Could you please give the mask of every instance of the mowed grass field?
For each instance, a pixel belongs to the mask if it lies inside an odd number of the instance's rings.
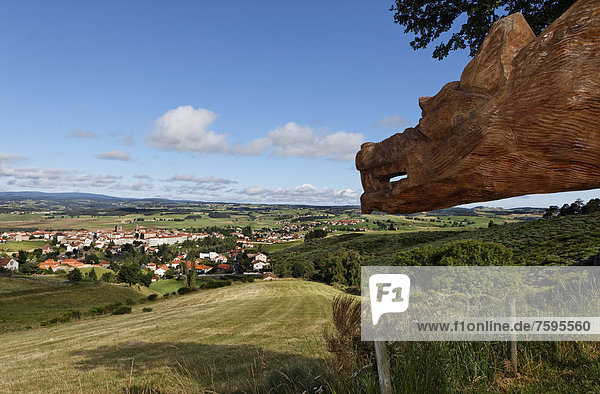
[[[38,248],[42,248],[45,245],[49,243],[47,240],[27,240],[19,242],[13,241],[8,241],[5,243],[0,243],[0,252],[11,253],[16,253],[20,250],[28,251],[32,251]]]
[[[158,281],[151,284],[150,289],[159,293],[164,294],[168,294],[173,292],[177,292],[178,289],[185,286],[185,282],[183,280],[169,279],[163,279]]]
[[[24,331],[1,334],[0,361],[4,371],[0,376],[0,392],[118,392],[140,388],[158,390],[162,393],[215,391],[220,393],[241,390],[251,392],[284,365],[322,363],[326,354],[322,337],[322,327],[330,321],[331,300],[339,291],[319,283],[296,280],[279,280],[266,282],[260,281],[207,290],[136,306],[130,315],[106,316]],[[142,313],[142,307],[153,307],[152,312]]]
[[[30,276],[26,277],[0,278],[0,333],[8,331],[23,329],[27,327],[37,327],[42,322],[62,315],[69,310],[78,310],[83,312],[94,306],[102,306],[116,302],[124,302],[129,299],[136,302],[146,297],[150,292],[147,288],[122,286],[114,284],[102,283],[81,283],[74,285],[62,278],[50,276]]]

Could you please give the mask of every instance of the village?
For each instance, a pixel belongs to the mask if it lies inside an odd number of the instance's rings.
[[[47,244],[29,254],[22,251],[6,257],[0,257],[0,268],[12,271],[19,271],[19,260],[35,265],[36,273],[55,273],[62,271],[68,272],[74,269],[94,268],[109,269],[116,272],[121,264],[121,257],[128,251],[136,250],[150,257],[140,263],[140,269],[152,272],[151,282],[179,277],[194,267],[199,275],[211,275],[244,274],[274,276],[269,273],[271,265],[268,255],[254,250],[255,245],[270,244],[302,239],[303,235],[293,235],[265,234],[255,231],[249,236],[242,233],[242,229],[236,229],[227,235],[217,232],[209,233],[190,232],[175,230],[154,229],[137,226],[134,231],[124,231],[121,225],[116,225],[113,231],[103,230],[91,231],[83,230],[61,231],[28,231],[5,232],[0,235],[0,243],[11,241],[25,244],[31,240],[48,240]],[[236,245],[226,250],[214,250],[192,254],[180,251],[181,245],[185,242],[192,245],[209,238],[214,240],[229,241],[222,244]],[[179,244],[173,250],[179,253],[172,258],[160,248]],[[27,256],[27,260],[22,260],[20,256]]]

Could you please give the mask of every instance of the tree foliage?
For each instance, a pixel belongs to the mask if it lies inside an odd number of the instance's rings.
[[[305,240],[309,240],[323,238],[327,236],[327,230],[321,229],[316,229],[309,231],[305,236]]]
[[[137,283],[140,278],[141,272],[139,266],[132,264],[124,264],[120,269],[118,273],[118,280],[123,283],[132,284]]]
[[[426,0],[396,0],[390,9],[394,14],[394,22],[404,26],[406,33],[415,33],[415,38],[410,44],[413,49],[423,49],[433,42],[439,39],[442,34],[449,32],[456,20],[466,15],[466,22],[460,26],[460,30],[453,32],[448,40],[437,45],[433,52],[433,57],[440,60],[447,56],[450,51],[469,47],[471,56],[475,55],[480,45],[495,21],[509,14],[521,12],[537,36],[538,34],[571,6],[576,0],[493,0],[471,1],[445,0],[440,1]]]
[[[511,265],[513,254],[512,250],[499,243],[474,240],[460,240],[438,246],[429,245],[398,253],[396,257],[396,261],[397,265],[415,266],[453,266],[458,265],[481,266],[490,266]]]
[[[75,268],[70,271],[69,271],[67,275],[67,279],[71,282],[76,283],[80,282],[83,278],[83,276],[81,272],[78,268]]]
[[[598,212],[600,212],[600,199],[596,198],[590,200],[585,204],[583,200],[579,199],[570,204],[565,204],[561,207],[555,206],[551,206],[547,209],[542,217],[547,219],[559,216],[563,216],[581,214],[588,214]]]
[[[98,280],[97,275],[95,271],[95,268],[92,268],[89,273],[88,276],[91,280],[96,281]]]

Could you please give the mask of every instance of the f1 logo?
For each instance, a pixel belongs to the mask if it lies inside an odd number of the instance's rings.
[[[385,313],[400,313],[407,310],[409,301],[410,283],[410,278],[404,274],[377,274],[369,277],[369,292],[371,303],[371,308],[373,325],[377,325],[380,317]]]

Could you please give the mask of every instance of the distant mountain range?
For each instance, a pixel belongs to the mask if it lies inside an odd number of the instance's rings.
[[[191,205],[200,205],[205,203],[199,202],[183,201],[155,198],[126,198],[90,193],[69,192],[55,193],[49,193],[34,191],[22,191],[17,192],[0,192],[0,212],[22,211],[26,212],[47,211],[82,214],[95,214],[100,211],[117,214],[121,211],[129,213],[141,210],[145,212],[149,210],[158,211],[162,208],[170,208]]]
[[[82,199],[107,200],[132,200],[130,199],[117,197],[99,194],[70,192],[58,193],[50,193],[34,191],[23,191],[19,192],[0,192],[0,198],[5,199],[50,199],[59,200]]]
[[[8,192],[0,192],[0,211],[15,210],[22,210],[26,211],[41,210],[75,211],[95,209],[123,210],[140,209],[160,209],[160,206],[169,207],[181,207],[185,205],[200,206],[208,202],[185,200],[176,200],[160,198],[125,198],[100,194],[73,192],[50,193],[35,191]],[[436,214],[447,215],[477,215],[477,211],[483,211],[510,212],[523,214],[530,213],[536,213],[544,209],[537,207],[526,207],[507,209],[478,206],[474,208],[457,207],[431,212]],[[257,205],[282,206],[278,204],[265,204],[221,203],[235,205]],[[310,207],[305,204],[284,204],[283,206]],[[357,206],[344,206],[348,208],[361,209]],[[320,209],[328,206],[319,206]]]

